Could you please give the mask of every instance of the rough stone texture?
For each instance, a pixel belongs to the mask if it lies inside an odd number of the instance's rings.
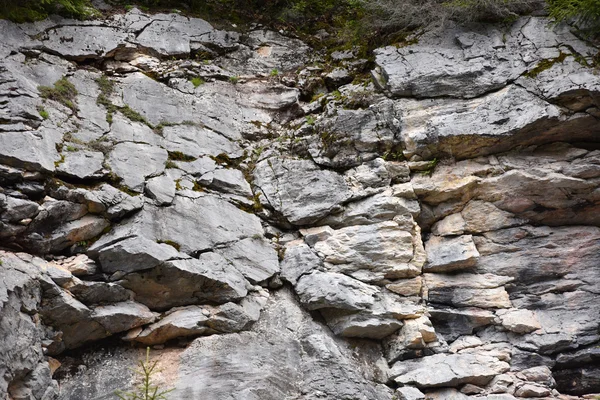
[[[566,26],[549,26],[543,17],[525,17],[504,25],[476,24],[428,29],[411,45],[376,50],[375,83],[347,84],[370,66],[354,49],[332,53],[333,64],[321,67],[321,56],[297,39],[258,26],[234,32],[215,29],[205,21],[176,14],[146,14],[136,9],[123,13],[115,9],[103,20],[77,21],[56,17],[30,24],[0,23],[0,247],[14,252],[0,252],[0,398],[54,400],[57,389],[51,375],[61,382],[61,399],[106,399],[134,382],[129,370],[144,353],[118,346],[120,339],[155,347],[150,356],[160,362],[159,383],[174,387],[173,399],[392,399],[394,395],[438,399],[513,399],[524,396],[556,398],[600,392],[598,361],[599,330],[600,178],[600,79],[590,66],[598,49],[577,39]],[[65,76],[79,91],[69,106],[40,96],[39,86],[50,86]]]
[[[439,354],[421,359],[395,363],[391,371],[391,375],[399,384],[414,384],[421,388],[447,386],[457,386],[464,383],[471,383],[477,385],[485,385],[496,375],[505,372],[509,369],[509,364],[490,356],[456,355],[449,355]]]
[[[168,156],[167,151],[158,147],[139,143],[121,143],[116,145],[114,149],[110,154],[108,158],[108,164],[111,169],[118,177],[122,179],[122,184],[135,191],[139,192],[143,191],[145,178],[159,175],[163,172]]]
[[[334,210],[339,209],[340,204],[349,199],[350,193],[342,176],[334,172],[321,170],[313,162],[306,160],[282,159],[276,158],[262,161],[256,166],[254,184],[261,195],[260,200],[264,205],[269,206],[281,214],[291,223],[297,225],[304,225],[310,223],[314,223]]]

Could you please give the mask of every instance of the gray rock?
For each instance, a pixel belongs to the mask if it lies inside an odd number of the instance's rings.
[[[503,32],[492,25],[482,25],[465,29],[452,24],[441,34],[430,32],[419,39],[418,43],[398,48],[390,46],[376,51],[376,62],[380,67],[385,80],[381,85],[394,96],[406,96],[425,97],[446,96],[470,98],[504,87],[539,62],[546,58],[557,57],[560,51],[570,52],[568,46],[560,47],[561,43],[578,42],[570,32],[553,29],[545,19],[533,18],[522,18],[511,26],[508,31]],[[578,50],[589,54],[591,49],[578,46]]]
[[[91,316],[93,320],[97,322],[107,331],[112,334],[129,330],[133,328],[153,322],[156,318],[156,315],[143,305],[132,301],[126,301],[104,306],[98,306],[93,309]]]
[[[212,130],[196,125],[183,125],[167,126],[163,128],[163,134],[164,140],[163,145],[168,151],[175,152],[180,152],[192,157],[199,157],[204,155],[217,156],[221,154],[226,154],[232,158],[236,158],[242,155],[243,151],[241,147],[236,143]]]
[[[232,243],[237,240],[264,234],[259,218],[254,215],[245,212],[216,196],[211,194],[203,194],[196,198],[176,196],[171,207],[158,207],[146,205],[142,211],[97,241],[89,250],[93,252],[124,238],[135,236],[142,236],[151,240],[177,244],[182,252],[189,254],[209,250],[220,244]]]
[[[263,205],[268,206],[280,213],[291,223],[297,225],[303,225],[313,223],[338,208],[340,204],[349,198],[350,194],[342,176],[334,172],[320,169],[311,161],[290,159],[272,158],[258,163],[254,172],[254,185],[260,194],[260,200]]]
[[[341,311],[333,309],[327,309],[321,312],[327,320],[327,324],[336,335],[351,338],[363,338],[380,340],[392,334],[402,327],[402,322],[389,313],[384,313],[379,315],[369,312],[363,312],[351,314]]]
[[[280,271],[279,263],[277,253],[271,244],[264,239],[252,237],[240,240],[228,246],[221,248],[216,248],[215,252],[219,254],[229,261],[242,275],[251,282],[257,283],[264,281]]]
[[[97,266],[95,262],[83,254],[79,254],[79,255],[72,257],[66,259],[59,263],[61,267],[67,270],[75,276],[85,276],[94,275],[97,270]]]
[[[507,310],[506,312],[500,311],[497,313],[500,318],[503,327],[510,331],[517,333],[528,333],[541,328],[541,326],[535,315],[535,313],[529,310]]]
[[[431,319],[438,333],[442,335],[448,342],[452,341],[463,335],[471,335],[475,329],[495,323],[496,317],[492,311],[469,307],[465,308],[452,308],[430,307],[428,311]]]
[[[291,283],[295,285],[300,277],[308,273],[321,267],[323,262],[321,260],[303,241],[299,240],[286,244],[284,256],[283,260],[281,262],[281,277]]]
[[[471,235],[465,235],[455,238],[447,238],[432,236],[425,244],[425,250],[427,253],[427,263],[423,268],[424,271],[433,272],[443,272],[463,269],[467,269],[475,265],[479,256],[478,252]]]
[[[245,179],[243,174],[240,170],[234,169],[216,169],[210,173],[211,178],[211,182],[208,186],[212,189],[222,192],[252,198],[253,194],[250,186]]]
[[[515,390],[515,395],[519,397],[531,398],[534,397],[544,397],[548,396],[552,393],[548,388],[534,384],[527,383],[520,386]]]
[[[16,396],[24,393],[24,398],[41,399],[47,389],[49,398],[53,398],[58,392],[56,385],[52,382],[52,377],[42,350],[42,333],[32,318],[36,318],[41,299],[40,287],[37,280],[41,272],[36,265],[44,265],[43,260],[34,258],[25,254],[16,254],[0,251],[1,266],[0,271],[0,329],[3,339],[0,344],[0,396]]]
[[[180,337],[190,337],[201,336],[219,333],[232,333],[247,329],[258,319],[260,312],[256,314],[250,313],[244,307],[234,303],[226,303],[220,306],[190,306],[173,309],[161,320],[147,327],[136,336],[127,338],[146,345],[159,344]],[[262,307],[266,301],[266,296],[260,302]]]
[[[116,143],[127,142],[143,143],[150,145],[158,146],[162,144],[161,137],[155,133],[146,125],[140,122],[131,121],[120,113],[115,113],[113,117],[113,121],[110,126],[110,131],[106,136],[106,138]]]
[[[3,132],[0,136],[0,161],[1,163],[34,171],[55,171],[55,162],[60,161],[60,156],[55,146],[62,141],[62,134],[54,130],[43,128],[35,132]]]
[[[212,26],[206,21],[196,18],[188,18],[175,14],[160,14],[153,17],[153,21],[136,37],[136,41],[141,45],[152,49],[159,54],[163,56],[169,56],[188,55],[190,52],[190,40],[199,40],[213,31]]]
[[[349,72],[349,71],[344,68],[336,68],[325,76],[325,81],[327,86],[330,90],[334,90],[339,87],[346,84],[351,83],[354,78]]]
[[[413,262],[413,237],[410,231],[406,231],[395,222],[388,221],[377,224],[353,226],[332,231],[331,236],[315,243],[313,247],[317,253],[325,261],[325,268],[333,272],[341,272],[365,282],[379,282],[385,279],[393,279],[414,277],[421,272],[421,265]]]
[[[340,168],[356,167],[364,161],[372,160],[384,154],[394,147],[400,137],[400,124],[401,112],[395,108],[393,101],[385,100],[371,106],[365,110],[349,110],[339,107],[331,107],[325,117],[320,119],[315,125],[315,134],[308,150],[312,158],[317,164],[329,167]]]
[[[326,308],[333,308],[345,310],[359,310],[367,308],[375,302],[374,296],[378,291],[376,288],[351,278],[342,274],[328,272],[326,273],[316,271],[310,274],[302,276],[295,287],[297,293],[299,294],[301,303],[311,310]]]
[[[326,328],[316,322],[295,303],[294,296],[288,290],[279,290],[269,301],[261,318],[249,332],[220,335],[199,338],[185,349],[175,347],[162,350],[151,350],[151,360],[158,360],[157,368],[164,371],[175,361],[179,367],[179,373],[167,382],[161,380],[157,374],[157,383],[163,387],[175,387],[175,391],[169,394],[174,398],[247,399],[278,400],[288,397],[303,397],[307,399],[315,399],[322,397],[344,400],[392,400],[393,391],[366,378],[375,376],[377,367],[375,362],[368,362],[378,358],[376,346],[366,347],[364,352],[369,355],[356,357],[348,346],[336,340]],[[126,390],[135,384],[134,377],[117,366],[133,366],[144,355],[141,351],[122,348],[111,349],[110,357],[104,350],[88,350],[85,355],[91,359],[86,370],[80,369],[73,376],[62,380],[61,400],[80,398],[95,400],[112,396],[117,388]],[[230,384],[232,377],[236,382],[235,386]]]
[[[75,278],[68,283],[60,286],[66,289],[78,300],[87,306],[127,301],[132,298],[132,293],[117,284],[112,283],[83,281]]]
[[[505,284],[514,280],[509,277],[498,276],[490,274],[481,275],[462,273],[453,275],[425,273],[424,276],[424,283],[427,289],[427,294],[425,297],[432,303],[453,305],[459,307],[502,308],[507,308],[511,306],[508,293],[503,286]]]
[[[7,222],[17,222],[24,219],[35,217],[39,213],[40,205],[32,201],[17,198],[9,196],[4,196],[4,207],[5,211],[0,214],[0,219]]]
[[[137,272],[126,275],[121,283],[126,288],[132,290],[135,294],[135,300],[147,306],[151,309],[161,311],[172,307],[196,304],[208,301],[222,303],[239,300],[247,294],[246,286],[248,283],[242,275],[221,256],[215,253],[210,252],[201,254],[199,259],[182,259],[163,262],[148,272]]]
[[[168,244],[158,243],[143,237],[132,237],[103,248],[97,252],[98,260],[103,271],[110,273],[121,271],[127,273],[149,269],[152,269],[164,261],[180,257],[179,252]]]
[[[107,162],[112,171],[122,180],[122,184],[135,191],[142,192],[143,190],[145,178],[160,175],[164,170],[168,156],[167,151],[158,147],[139,143],[119,143],[114,148],[109,155]]]
[[[75,244],[85,242],[98,236],[109,226],[109,222],[103,218],[91,215],[86,215],[81,218],[64,224],[43,237],[39,233],[33,232],[22,240],[23,245],[30,249],[30,251],[38,254],[59,252]]]
[[[156,204],[160,206],[168,205],[172,203],[175,196],[176,190],[176,183],[167,175],[161,175],[147,180],[145,190],[148,196],[156,200]]]
[[[399,400],[425,400],[425,396],[421,391],[416,388],[407,386],[396,389],[395,395],[396,394]]]
[[[481,355],[459,354],[453,355],[437,354],[419,359],[395,363],[391,371],[392,376],[397,383],[404,384],[413,384],[420,388],[448,386],[457,386],[466,383],[482,386],[487,384],[494,376],[509,370],[509,365],[493,357]]]
[[[105,56],[111,51],[115,49],[129,37],[128,33],[111,27],[95,26],[58,26],[45,32],[44,38],[42,40],[43,46],[52,53],[57,53],[66,58],[78,60],[91,59],[96,59]]]

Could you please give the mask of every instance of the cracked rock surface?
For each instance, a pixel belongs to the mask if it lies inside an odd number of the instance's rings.
[[[105,399],[136,384],[131,370],[149,345],[160,369],[156,382],[172,389],[170,399],[453,399],[586,398],[600,392],[600,189],[600,76],[594,62],[598,49],[577,39],[567,26],[553,26],[545,18],[525,17],[507,25],[448,26],[422,34],[412,45],[376,49],[372,80],[357,73],[367,63],[348,52],[335,52],[328,67],[317,67],[326,57],[287,33],[257,28],[244,32],[215,29],[209,22],[176,14],[147,14],[136,9],[95,21],[75,21],[58,18],[22,25],[0,20],[0,302],[0,398],[40,400]]]

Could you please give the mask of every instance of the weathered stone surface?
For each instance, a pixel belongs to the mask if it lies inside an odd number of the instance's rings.
[[[78,300],[87,306],[127,301],[133,297],[131,292],[125,289],[118,284],[102,282],[96,282],[82,281],[74,277],[71,281],[66,284],[60,285],[65,289],[66,289]]]
[[[243,154],[243,150],[239,145],[226,137],[214,131],[195,125],[191,125],[181,124],[183,125],[167,126],[163,128],[163,134],[164,140],[163,145],[168,151],[175,152],[180,152],[191,157],[199,157],[204,155],[217,156],[224,153],[235,159]]]
[[[502,308],[506,308],[511,306],[508,293],[503,286],[505,284],[514,280],[509,277],[498,276],[490,274],[480,275],[461,273],[456,275],[436,274],[428,273],[424,275],[424,284],[427,291],[426,298],[433,303],[453,305],[459,307]]]
[[[135,300],[154,310],[163,310],[173,307],[194,304],[209,301],[222,303],[239,300],[247,294],[247,282],[243,276],[221,256],[215,253],[210,252],[201,254],[199,259],[192,258],[167,261],[160,264],[150,271],[132,273],[125,276],[121,284],[135,293]]]
[[[6,210],[0,214],[0,219],[7,222],[17,222],[24,219],[36,217],[40,210],[40,205],[32,201],[17,198],[9,196],[4,196],[3,207]]]
[[[228,193],[248,197],[252,197],[253,195],[251,188],[247,181],[246,181],[242,172],[235,169],[217,169],[210,173],[210,182],[209,187],[224,193]],[[206,179],[204,175],[202,178]]]
[[[397,389],[395,393],[397,396],[399,400],[425,400],[425,396],[421,391],[416,388],[407,386],[403,387],[401,387]]]
[[[325,261],[325,268],[333,272],[345,273],[365,282],[375,282],[387,279],[409,278],[418,275],[421,270],[420,265],[412,263],[413,257],[413,237],[411,232],[403,229],[394,220],[377,224],[353,226],[332,231],[331,236],[317,242],[313,246],[316,252]]]
[[[428,262],[423,266],[424,271],[433,272],[444,272],[456,270],[467,269],[475,265],[479,256],[478,252],[471,235],[465,235],[455,238],[445,238],[434,236],[429,239],[425,244],[425,250],[427,253],[427,258]]]
[[[317,134],[309,147],[309,151],[313,160],[318,164],[330,167],[346,168],[359,166],[362,161],[372,160],[389,151],[393,148],[400,135],[400,113],[394,107],[394,103],[388,99],[374,105],[365,110],[350,110],[332,107],[326,114],[324,118],[317,123],[315,129]]]
[[[109,156],[107,162],[112,171],[122,180],[122,184],[135,191],[142,192],[143,190],[145,178],[160,175],[164,170],[168,156],[167,151],[159,147],[138,143],[119,143],[114,147]]]
[[[95,262],[87,257],[85,254],[79,254],[79,255],[57,262],[61,267],[67,270],[75,276],[86,276],[95,274],[97,270],[97,266]]]
[[[331,171],[322,171],[311,161],[303,160],[273,158],[258,162],[254,174],[254,184],[261,195],[260,200],[263,205],[271,207],[280,213],[292,224],[299,225],[314,223],[331,212],[338,209],[341,203],[349,199],[350,193],[341,175]]]
[[[39,233],[33,232],[22,241],[32,252],[39,253],[59,252],[77,243],[86,241],[94,238],[101,234],[109,225],[108,221],[103,218],[91,215],[86,215],[81,218],[70,222],[65,223],[43,237]]]
[[[285,250],[284,257],[280,264],[281,268],[281,277],[286,280],[295,285],[300,277],[322,266],[322,261],[303,241],[298,240],[290,242],[286,245]]]
[[[34,171],[55,171],[55,162],[60,161],[60,156],[55,146],[62,140],[62,134],[57,131],[49,129],[41,129],[37,132],[3,132],[0,136],[0,162],[8,165],[25,168]]]
[[[162,206],[171,204],[175,196],[176,192],[176,183],[167,175],[160,175],[162,176],[155,177],[148,180],[146,184],[145,190],[149,197],[155,199],[157,205]]]
[[[229,261],[245,278],[252,282],[261,282],[269,278],[280,271],[279,263],[277,253],[271,244],[264,239],[254,238],[246,238],[225,247],[215,249],[215,252],[219,254]]]
[[[482,25],[474,29],[451,26],[441,35],[431,32],[420,38],[418,43],[398,48],[388,47],[376,51],[376,61],[383,73],[385,89],[395,96],[435,97],[445,96],[472,98],[505,86],[546,58],[559,57],[559,51],[569,52],[568,45],[561,48],[561,44],[575,44],[577,50],[587,55],[592,54],[592,49],[579,44],[577,39],[565,29],[553,29],[545,19],[531,18],[518,20],[504,33],[492,25]]]
[[[496,315],[490,311],[477,308],[447,308],[435,307],[428,310],[437,332],[441,334],[446,340],[450,342],[463,335],[471,335],[475,329],[495,323]]]
[[[175,386],[175,391],[169,394],[174,398],[196,398],[231,399],[243,396],[265,400],[279,400],[286,397],[303,397],[311,399],[322,397],[344,400],[358,399],[365,400],[392,400],[393,391],[364,377],[374,377],[377,372],[376,360],[378,356],[376,348],[365,348],[366,356],[356,359],[350,347],[336,340],[326,328],[316,322],[295,303],[293,295],[286,290],[275,292],[258,322],[251,331],[220,336],[216,335],[197,339],[186,349],[171,348],[163,350],[153,350],[150,355],[159,361],[157,368],[165,371],[166,367],[175,363],[179,366],[177,375],[160,387]],[[91,361],[87,370],[79,370],[75,376],[63,381],[61,399],[69,399],[77,396],[91,400],[113,395],[116,389],[124,389],[133,384],[133,376],[126,375],[109,360],[117,360],[116,365],[133,365],[143,354],[136,350],[116,349],[108,361],[101,351],[92,358],[104,361],[96,363]]]
[[[119,240],[133,236],[142,236],[150,240],[172,243],[180,246],[180,251],[189,254],[208,250],[220,244],[230,243],[247,237],[262,236],[263,230],[258,217],[243,211],[214,195],[208,194],[194,198],[176,196],[171,207],[164,208],[146,205],[142,211],[120,226],[115,227],[113,231],[96,242],[89,250],[93,253]]]
[[[299,280],[295,288],[300,297],[301,303],[311,310],[326,308],[334,308],[346,310],[359,310],[364,309],[372,305],[375,302],[374,295],[379,291],[373,287],[342,274],[336,273],[316,271],[310,274],[302,276]]]
[[[548,396],[552,393],[548,388],[534,384],[528,384],[524,384],[518,387],[515,391],[515,395],[519,397],[524,397],[528,398],[537,397],[543,397]]]
[[[420,388],[448,386],[457,386],[464,383],[471,383],[477,385],[485,385],[496,375],[508,371],[510,365],[493,357],[478,355],[452,355],[439,354],[419,359],[394,363],[391,373],[396,382],[403,384],[413,384]]]
[[[58,26],[45,32],[42,42],[44,47],[53,53],[57,53],[67,58],[75,59],[98,58],[107,55],[110,51],[115,49],[128,38],[129,34],[111,27],[93,26]]]
[[[190,306],[173,309],[161,320],[147,327],[135,337],[128,337],[128,340],[133,340],[147,345],[158,344],[180,337],[200,336],[221,333],[232,333],[247,329],[258,319],[261,310],[268,298],[263,295],[253,296],[250,300],[244,299],[240,305],[233,303],[226,303],[220,306],[213,307],[209,306]],[[258,313],[252,311],[256,306]]]
[[[102,177],[106,174],[103,170],[104,155],[100,152],[84,151],[77,151],[63,153],[65,159],[57,166],[57,172],[66,175],[66,176],[83,180],[86,179],[97,179]]]
[[[172,259],[180,257],[179,252],[170,245],[158,243],[142,237],[132,237],[103,248],[98,251],[98,259],[103,271],[109,273],[120,271],[127,273],[143,270],[151,269],[163,262]]]
[[[143,305],[132,301],[127,301],[104,306],[99,306],[94,308],[91,317],[103,327],[107,331],[111,333],[116,333],[124,331],[153,322],[156,318],[156,315]]]
[[[417,276],[416,278],[410,279],[397,280],[390,284],[386,285],[387,289],[397,294],[404,296],[420,296],[422,288],[423,280],[421,276]]]
[[[53,381],[45,359],[41,344],[42,332],[35,322],[41,298],[40,286],[37,280],[41,272],[36,265],[44,261],[24,254],[14,254],[0,251],[0,328],[3,338],[0,344],[0,396],[14,396],[21,395],[25,398],[42,399],[47,391],[46,398],[53,398],[58,392],[57,384]]]
[[[529,310],[507,310],[506,312],[500,311],[497,313],[501,320],[503,326],[510,331],[518,333],[528,333],[541,328],[541,326],[534,313]]]

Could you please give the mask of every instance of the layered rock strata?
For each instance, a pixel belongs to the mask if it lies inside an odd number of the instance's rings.
[[[208,22],[175,14],[148,15],[135,9],[100,21],[48,20],[22,26],[0,20],[0,248],[0,396],[15,399],[103,399],[136,383],[129,369],[143,353],[124,342],[151,347],[161,369],[157,382],[173,388],[173,399],[465,399],[564,398],[599,393],[600,293],[600,77],[596,66],[598,49],[542,18],[522,18],[508,26],[450,26],[423,34],[414,44],[376,49],[375,67],[365,79],[369,63],[350,51],[321,56],[298,39],[258,27],[245,33],[214,29]]]

